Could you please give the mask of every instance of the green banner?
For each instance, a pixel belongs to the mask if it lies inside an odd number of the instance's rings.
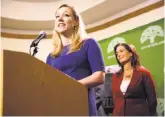
[[[129,44],[133,44],[135,46],[140,57],[140,61],[141,65],[148,69],[151,73],[156,83],[156,88],[158,95],[159,98],[164,98],[164,18],[162,19],[143,26],[135,28],[135,29],[116,35],[112,37],[107,38],[100,41],[99,42],[99,43],[101,47],[104,58],[105,65],[108,66],[117,64],[114,54],[114,52],[113,50],[115,45],[120,42],[125,42]]]

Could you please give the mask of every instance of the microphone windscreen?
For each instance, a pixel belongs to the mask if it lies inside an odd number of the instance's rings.
[[[40,31],[39,35],[44,35],[41,37],[46,38],[47,36],[47,35],[45,31]]]

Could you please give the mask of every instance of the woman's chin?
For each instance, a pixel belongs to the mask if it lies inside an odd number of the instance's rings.
[[[121,62],[119,63],[123,65],[124,63],[124,61],[119,61]]]
[[[120,61],[120,64],[123,65],[124,65],[130,62],[129,60],[125,61]]]
[[[65,33],[65,30],[59,30],[58,33],[63,34]]]

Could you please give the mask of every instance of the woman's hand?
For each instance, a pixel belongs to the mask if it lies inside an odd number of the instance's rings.
[[[88,88],[91,88],[101,84],[104,83],[105,79],[105,73],[102,71],[99,71],[95,72],[91,75],[78,81],[79,82]]]

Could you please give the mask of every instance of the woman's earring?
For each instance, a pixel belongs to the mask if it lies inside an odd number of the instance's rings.
[[[78,27],[74,26],[74,30],[76,30],[76,28]]]

